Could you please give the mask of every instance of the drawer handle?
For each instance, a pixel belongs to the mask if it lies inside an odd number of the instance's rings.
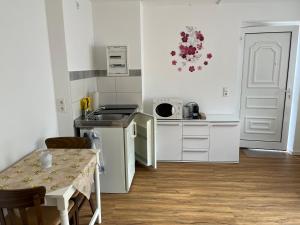
[[[195,136],[184,136],[183,139],[209,139],[209,137]]]
[[[162,126],[179,126],[182,124],[178,123],[157,123],[157,125]]]
[[[229,126],[233,127],[234,126],[238,126],[238,124],[230,123],[223,123],[221,124],[212,124],[212,126],[225,126],[223,127]]]
[[[183,149],[183,152],[208,152],[208,149]]]
[[[205,127],[203,126],[208,127],[208,125],[206,124],[183,124],[183,126],[198,126]]]

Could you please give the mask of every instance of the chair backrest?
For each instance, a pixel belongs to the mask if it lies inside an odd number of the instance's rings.
[[[56,137],[54,138],[49,138],[45,140],[45,145],[46,143],[47,148],[51,148],[55,149],[59,148],[70,149],[70,148],[75,149],[90,149],[92,146],[91,140],[89,138],[81,137]]]
[[[38,224],[43,225],[42,217],[41,204],[43,204],[46,191],[45,187],[37,187],[28,189],[12,190],[0,190],[0,223],[4,225],[17,225],[15,224],[29,225],[28,221],[28,217],[26,212],[26,208],[30,207],[34,207],[36,217]],[[7,215],[3,214],[5,209],[7,211]],[[17,216],[16,211],[19,211]]]

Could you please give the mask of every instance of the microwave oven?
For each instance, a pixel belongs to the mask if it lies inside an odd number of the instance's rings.
[[[153,115],[158,119],[163,119],[178,120],[182,119],[183,103],[184,102],[180,99],[176,98],[157,98],[153,100]]]

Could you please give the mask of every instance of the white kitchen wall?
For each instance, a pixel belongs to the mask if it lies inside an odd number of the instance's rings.
[[[140,8],[140,1],[123,1],[117,0],[115,1],[93,1],[94,36],[95,44],[95,62],[98,70],[106,70],[106,46],[113,45],[127,45],[129,50],[129,69],[141,69],[141,31]],[[142,107],[142,81],[140,76],[130,76],[128,77],[102,77],[98,78],[98,87],[100,94],[100,104],[138,104]]]
[[[200,106],[200,110],[210,114],[237,114],[240,91],[240,78],[238,74],[238,63],[240,40],[240,29],[242,22],[249,21],[269,20],[276,21],[295,21],[300,20],[300,2],[294,1],[283,2],[277,1],[270,3],[271,2],[256,1],[256,3],[236,3],[239,1],[222,1],[220,5],[214,4],[213,2],[205,4],[198,4],[191,0],[191,4],[182,2],[177,4],[163,3],[148,1],[143,1],[143,38],[144,58],[143,62],[144,66],[143,70],[144,106],[145,111],[152,113],[152,99],[155,97],[178,97],[182,98],[186,101],[194,101],[198,102]],[[177,50],[179,39],[179,33],[184,30],[187,25],[192,26],[196,26],[205,34],[205,51],[212,52],[213,57],[208,66],[204,68],[201,72],[177,72],[175,67],[171,65],[171,58],[170,54],[171,50]],[[230,90],[230,97],[222,97],[222,88],[227,86]]]
[[[63,15],[62,0],[45,0],[46,6],[46,11],[48,28],[49,42],[51,57],[51,61],[54,84],[55,94],[56,100],[58,103],[58,99],[62,99],[65,104],[65,111],[57,111],[58,128],[60,136],[69,136],[73,135],[74,131],[73,127],[72,106],[69,75],[67,62],[67,58],[65,38],[65,30],[63,20]]]
[[[128,45],[129,51],[129,69],[141,69],[141,49],[140,26],[140,5],[139,1],[100,1],[96,0],[92,2],[93,10],[94,34],[96,58],[95,59],[97,68],[102,70],[106,70],[106,55],[105,46],[110,45]]]
[[[92,8],[92,4],[90,0],[63,0],[63,5],[65,34],[67,55],[68,67],[68,71],[76,71],[93,70],[95,69],[94,60],[94,36],[93,27]],[[85,78],[83,79],[71,81],[71,90],[72,112],[73,119],[77,118],[80,114],[80,99],[87,96],[94,91],[97,91],[97,78]]]
[[[57,127],[53,83],[51,72],[50,58],[47,27],[44,1],[36,0],[5,0],[1,1],[0,14],[1,39],[0,46],[0,97],[1,105],[0,117],[2,118],[0,136],[0,171],[18,160],[25,155],[29,153],[40,145],[44,137],[57,136]]]
[[[94,38],[93,27],[92,8],[92,4],[90,0],[63,0],[63,7],[64,23],[66,44],[68,65],[68,70],[71,71],[92,70],[95,68],[94,63]]]
[[[70,136],[74,135],[73,124],[73,120],[80,115],[80,99],[86,96],[90,93],[97,90],[97,78],[86,78],[78,80],[70,81],[70,71],[82,71],[93,70],[95,69],[94,60],[94,50],[93,27],[91,1],[89,0],[46,0],[51,53],[52,57],[52,65],[55,84],[56,99],[65,99],[66,108],[65,112],[59,112],[58,116],[60,136]]]

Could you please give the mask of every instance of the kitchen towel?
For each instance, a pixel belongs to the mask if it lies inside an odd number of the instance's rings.
[[[99,92],[95,91],[97,92],[93,92],[92,95],[92,106],[94,110],[98,109],[99,105]]]

